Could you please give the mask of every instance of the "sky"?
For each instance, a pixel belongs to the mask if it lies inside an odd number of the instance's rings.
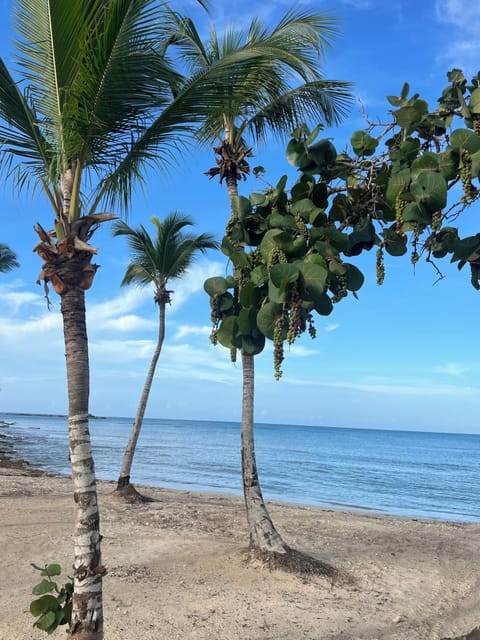
[[[447,262],[440,264],[444,277],[440,282],[431,266],[421,262],[414,271],[408,259],[386,258],[386,280],[382,288],[375,284],[375,257],[373,251],[356,262],[367,278],[357,301],[351,296],[336,306],[330,317],[316,317],[317,338],[304,337],[287,352],[281,381],[274,380],[271,346],[256,358],[256,418],[257,422],[480,433],[480,348],[477,340],[480,294],[470,286],[468,275]],[[364,112],[373,120],[385,118],[388,106],[384,96],[398,94],[406,81],[433,106],[446,83],[446,71],[460,66],[470,78],[480,69],[480,5],[469,0],[336,0],[302,0],[297,7],[331,11],[340,19],[340,35],[323,63],[324,77],[354,82],[355,105],[343,126],[324,132],[342,149],[353,131],[364,128]],[[6,186],[0,188],[0,241],[15,249],[22,267],[0,277],[0,412],[67,413],[64,349],[59,300],[52,295],[53,307],[48,311],[42,287],[35,284],[41,265],[32,249],[37,240],[32,226],[37,222],[50,229],[53,217],[47,202],[40,196],[20,196]],[[211,252],[198,260],[184,279],[172,283],[173,301],[167,312],[167,333],[146,415],[152,418],[162,418],[239,421],[241,413],[241,366],[232,364],[227,349],[209,344],[210,309],[202,284],[207,277],[225,274],[226,264],[222,253]],[[133,417],[156,340],[158,321],[152,290],[119,286],[130,257],[123,238],[113,238],[106,224],[94,236],[92,243],[99,248],[97,277],[86,296],[91,373],[90,412],[96,415]],[[168,175],[151,172],[144,192],[135,195],[127,222],[134,227],[140,223],[153,230],[149,219],[178,210],[195,218],[197,232],[212,232],[220,239],[229,213],[225,188],[202,174],[214,164],[210,149],[192,149]],[[293,3],[281,0],[252,4],[252,15],[242,3],[211,1],[211,15],[219,31],[228,23],[247,24],[255,14],[273,25]],[[263,165],[272,184],[286,173],[292,185],[296,175],[285,159],[285,141],[272,141],[255,151],[254,163]],[[8,64],[11,54],[11,0],[0,0],[0,54]],[[478,232],[478,204],[461,219],[465,234]],[[208,20],[194,2],[178,1],[176,6],[207,26]],[[253,176],[239,187],[243,196],[264,188]]]

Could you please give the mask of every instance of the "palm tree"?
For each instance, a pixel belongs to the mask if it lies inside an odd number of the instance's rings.
[[[155,216],[152,221],[156,229],[156,235],[153,240],[142,224],[136,231],[120,220],[116,223],[114,229],[114,236],[126,236],[128,244],[132,252],[132,259],[127,269],[121,285],[135,284],[143,286],[154,285],[154,300],[159,308],[159,326],[157,342],[146,378],[128,443],[123,457],[120,474],[117,484],[116,492],[132,501],[141,501],[147,499],[138,493],[130,482],[130,474],[137,441],[139,437],[157,363],[160,355],[165,335],[165,317],[166,305],[171,302],[173,291],[167,289],[170,280],[183,278],[199,252],[204,253],[209,249],[218,248],[218,244],[210,234],[204,233],[197,236],[182,230],[194,224],[192,219],[173,211],[162,222]]]
[[[223,101],[223,86],[231,72],[246,77],[248,60],[238,60],[235,65],[217,65],[215,69],[200,71],[187,79],[175,70],[164,52],[172,28],[164,18],[165,5],[153,0],[16,0],[16,64],[13,75],[0,58],[0,171],[21,190],[41,191],[53,209],[53,229],[48,231],[39,223],[35,227],[39,240],[35,250],[44,263],[38,281],[43,282],[48,301],[50,284],[61,298],[68,392],[68,424],[75,513],[73,580],[74,584],[73,607],[69,635],[84,640],[103,639],[102,566],[96,483],[89,431],[89,360],[86,324],[85,291],[91,287],[98,267],[92,261],[97,249],[89,243],[99,225],[116,217],[110,210],[127,211],[134,186],[142,182],[146,167],[165,168],[167,162],[177,158],[182,140]]]
[[[264,142],[268,134],[279,136],[285,135],[308,120],[330,125],[338,123],[345,114],[351,100],[350,83],[326,80],[321,76],[319,65],[322,55],[336,33],[336,21],[331,15],[290,10],[271,31],[256,18],[245,32],[232,27],[226,30],[221,40],[212,26],[208,42],[204,41],[190,19],[170,12],[170,19],[177,32],[171,42],[180,48],[184,64],[195,73],[246,56],[250,58],[250,72],[247,78],[235,76],[233,72],[224,87],[224,101],[218,110],[213,107],[200,132],[202,141],[218,140],[218,145],[214,147],[217,165],[206,173],[210,177],[219,176],[221,182],[226,182],[231,208],[231,223],[235,219],[239,180],[245,179],[249,172],[248,158],[252,156],[252,147],[246,140],[247,135],[255,142]],[[292,556],[292,551],[277,532],[263,500],[256,464],[254,444],[254,356],[242,351],[243,384],[242,417],[242,476],[251,549],[278,557]],[[227,236],[232,225],[227,224]]]
[[[4,273],[10,271],[19,266],[16,255],[7,245],[0,243],[0,272]]]

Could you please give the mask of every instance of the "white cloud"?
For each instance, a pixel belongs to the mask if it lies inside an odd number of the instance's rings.
[[[469,0],[436,0],[435,7],[436,20],[441,23],[445,23],[457,28],[449,34],[442,53],[439,58],[451,67],[461,67],[468,76],[478,71],[480,52],[480,42],[478,38],[478,33],[480,29],[480,3]]]
[[[436,16],[439,21],[452,24],[467,32],[477,32],[480,24],[480,5],[476,2],[472,2],[472,0],[436,0],[435,7]]]
[[[336,330],[340,328],[341,325],[338,323],[330,323],[324,327],[324,330],[327,332],[331,332]]]
[[[26,285],[23,281],[17,279],[7,284],[0,284],[0,298],[2,301],[2,308],[8,307],[13,313],[17,313],[22,307],[35,305],[47,309],[47,304],[43,293],[36,293],[32,291],[24,291],[20,290]]]
[[[155,346],[155,342],[151,340],[89,340],[89,349],[92,360],[96,358],[99,365],[103,362],[114,363],[128,363],[133,361],[149,359],[153,354]]]
[[[461,364],[457,362],[451,362],[435,367],[434,370],[437,373],[445,374],[450,376],[459,377],[470,370],[470,367]]]
[[[177,329],[173,337],[175,340],[179,340],[187,336],[209,336],[212,330],[212,326],[200,326],[184,325],[180,325]]]
[[[105,321],[102,326],[102,330],[110,330],[122,332],[130,332],[142,330],[150,330],[158,327],[158,323],[152,320],[148,320],[137,315],[129,314],[117,318],[113,318]]]
[[[188,271],[182,279],[172,281],[170,288],[174,290],[172,297],[172,311],[176,311],[194,294],[203,291],[203,286],[206,279],[215,276],[220,276],[225,274],[225,263],[217,261],[204,260],[194,264],[192,268]]]

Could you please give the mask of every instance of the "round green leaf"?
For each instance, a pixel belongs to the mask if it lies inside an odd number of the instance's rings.
[[[260,251],[262,256],[265,261],[268,261],[271,252],[274,248],[278,246],[274,239],[282,235],[284,233],[279,229],[269,229],[265,234],[260,245]]]
[[[409,169],[403,169],[403,170],[393,173],[389,179],[385,195],[385,198],[388,204],[394,205],[398,195],[407,190],[410,183],[411,178],[411,174]]]
[[[429,173],[434,172],[439,172],[439,160],[437,156],[433,153],[427,152],[413,162],[411,169],[412,180],[416,180],[420,174],[425,172]]]
[[[232,315],[227,317],[223,319],[219,327],[217,334],[218,341],[225,347],[230,349],[236,347],[234,343],[238,333],[238,324],[237,317]]]
[[[307,156],[305,145],[301,142],[292,138],[287,145],[286,154],[287,160],[291,165],[302,169],[306,167],[312,163]]]
[[[37,595],[41,595],[54,591],[55,587],[55,583],[51,581],[47,580],[42,580],[39,584],[35,585],[32,590],[32,594]]]
[[[300,273],[298,268],[294,264],[284,263],[274,265],[271,269],[270,274],[270,278],[273,283],[275,287],[281,288],[285,288],[289,284],[295,282],[298,278]]]
[[[346,279],[346,288],[350,291],[358,291],[362,286],[364,282],[364,276],[362,272],[355,266],[351,264],[347,264]]]
[[[241,347],[244,352],[249,355],[256,355],[262,352],[264,348],[265,344],[265,337],[262,333],[254,337],[250,335],[246,336],[242,336],[241,341]]]
[[[321,297],[325,290],[328,273],[327,269],[315,263],[300,263],[299,267],[301,274],[301,293],[302,299],[315,301],[317,298]]]
[[[260,332],[269,339],[273,339],[275,322],[282,312],[282,305],[272,302],[268,302],[262,306],[257,315],[257,326]]]
[[[445,150],[445,151],[437,155],[439,162],[439,167],[442,174],[446,180],[452,180],[456,178],[458,169],[459,156],[457,152],[453,151],[454,150],[450,147]]]
[[[56,597],[49,595],[43,595],[40,599],[35,600],[30,603],[30,611],[33,616],[37,617],[48,611],[54,611],[58,609],[59,605]]]
[[[350,142],[355,153],[359,156],[368,156],[372,155],[375,151],[378,145],[378,140],[377,140],[364,131],[358,131],[353,133],[350,139]]]
[[[308,157],[314,164],[320,167],[324,165],[328,165],[332,164],[336,161],[337,153],[335,148],[331,141],[327,139],[323,139],[308,148]]]
[[[448,186],[444,176],[440,173],[421,173],[416,180],[411,183],[410,191],[415,197],[416,202],[424,207],[430,212],[434,212],[439,211],[445,207],[447,202],[447,194]]]
[[[472,91],[470,95],[469,108],[471,113],[476,115],[480,114],[480,88],[477,87]]]
[[[234,196],[231,201],[232,211],[237,215],[239,220],[242,220],[246,217],[252,213],[252,206],[250,200],[245,197],[240,195],[241,196]]]
[[[252,193],[249,197],[250,203],[254,206],[264,206],[268,203],[268,199],[266,195],[262,193]]]
[[[56,615],[53,611],[49,611],[40,617],[33,625],[43,631],[50,633],[56,629],[58,625],[56,619]]]
[[[315,311],[320,315],[326,316],[330,314],[333,310],[333,304],[329,296],[325,293],[316,299],[314,305]]]
[[[252,318],[251,309],[244,308],[240,310],[238,317],[238,334],[243,335],[249,335],[255,327],[254,318],[254,314],[252,323]]]
[[[219,311],[223,313],[232,309],[234,305],[234,297],[230,292],[226,292],[219,297],[218,303],[218,307]]]
[[[225,293],[228,288],[228,284],[226,279],[222,277],[211,277],[206,280],[204,284],[204,289],[209,296],[220,295]]]
[[[465,148],[471,154],[480,150],[480,137],[475,133],[468,129],[455,129],[450,136],[450,144],[455,151],[460,151]]]

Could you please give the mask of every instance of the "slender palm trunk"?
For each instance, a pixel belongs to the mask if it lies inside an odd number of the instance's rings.
[[[166,303],[160,299],[159,306],[159,330],[157,343],[147,375],[134,422],[132,428],[127,446],[123,457],[119,479],[118,479],[116,491],[127,494],[130,486],[130,479],[131,469],[138,439],[141,429],[148,400],[157,364],[161,351],[165,335],[165,315]]]
[[[242,383],[243,387],[242,400],[241,450],[242,466],[242,477],[247,520],[249,529],[251,549],[268,553],[285,554],[289,548],[278,533],[269,514],[264,502],[258,477],[256,462],[254,440],[254,355],[245,354],[242,350]],[[233,197],[238,196],[238,185],[236,176],[228,175],[226,179],[229,198],[231,204]]]
[[[254,441],[254,356],[242,353],[243,383],[242,406],[242,442],[241,451],[244,494],[250,538],[250,545],[253,549],[268,553],[277,553],[284,554],[290,549],[277,532],[265,505],[260,486],[256,463]]]
[[[102,574],[105,572],[101,562],[99,515],[94,464],[91,448],[88,417],[89,409],[89,367],[85,304],[85,293],[77,286],[66,291],[61,298],[61,310],[63,318],[69,406],[69,445],[72,473],[74,500],[76,507],[75,519],[73,576],[74,582],[73,607],[69,637],[81,640],[103,640]]]

